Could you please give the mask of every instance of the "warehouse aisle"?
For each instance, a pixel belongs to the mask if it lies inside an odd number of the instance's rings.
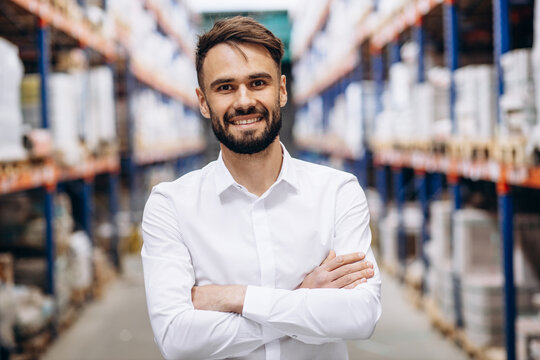
[[[465,360],[470,358],[452,342],[445,338],[432,328],[426,315],[423,311],[414,308],[405,298],[402,287],[396,279],[383,272],[382,277],[382,304],[383,312],[376,329],[370,340],[350,342],[349,347],[350,360]]]
[[[74,324],[66,332],[61,334],[43,358],[43,360],[150,360],[162,358],[154,342],[147,314],[142,271],[142,267],[139,256],[129,256],[124,258],[124,274],[107,289],[103,298],[89,303]]]
[[[147,316],[140,258],[135,256],[125,258],[125,274],[108,288],[103,299],[89,304],[74,325],[66,332],[62,334],[50,348],[42,360],[145,360],[162,359],[154,343]],[[394,278],[383,274],[383,315],[372,339],[365,341],[356,341],[349,344],[350,360],[464,360],[468,358],[462,351],[431,328],[428,320],[424,313],[413,308],[404,298],[402,288]]]

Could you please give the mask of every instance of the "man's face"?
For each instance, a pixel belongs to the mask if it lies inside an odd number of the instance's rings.
[[[278,136],[281,126],[281,117],[280,108],[286,104],[287,98],[285,76],[279,76],[278,68],[266,49],[262,46],[250,44],[231,44],[222,43],[209,50],[204,61],[202,69],[203,73],[204,91],[197,89],[197,94],[199,101],[201,112],[205,117],[211,119],[213,131],[220,142],[234,153],[249,154],[257,153],[267,148]]]

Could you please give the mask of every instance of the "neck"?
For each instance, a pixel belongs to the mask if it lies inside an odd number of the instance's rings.
[[[227,168],[236,182],[245,187],[251,193],[257,196],[261,196],[276,180],[280,172],[282,164],[282,149],[279,140],[279,136],[264,150],[255,154],[239,154],[233,152],[221,144],[222,156],[224,162]]]

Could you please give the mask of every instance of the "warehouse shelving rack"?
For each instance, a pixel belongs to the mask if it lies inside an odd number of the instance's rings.
[[[426,243],[430,237],[427,229],[430,202],[440,198],[444,187],[449,186],[455,210],[462,208],[462,179],[470,181],[486,181],[496,184],[503,254],[504,284],[504,306],[506,358],[512,360],[516,358],[515,344],[516,300],[513,269],[513,222],[514,208],[512,189],[519,188],[540,189],[540,166],[526,164],[504,154],[505,148],[497,149],[498,143],[490,144],[501,155],[489,158],[464,159],[455,155],[455,147],[470,146],[465,144],[410,144],[395,146],[391,144],[371,143],[371,148],[362,159],[347,159],[354,164],[351,168],[356,171],[361,184],[366,188],[369,177],[366,172],[373,167],[376,187],[384,205],[389,202],[389,194],[393,192],[396,207],[401,214],[407,194],[405,189],[410,181],[414,184],[423,215],[422,234],[422,244]],[[371,76],[375,84],[376,112],[381,113],[386,66],[399,61],[399,39],[404,32],[409,31],[419,47],[418,82],[425,82],[424,48],[426,33],[424,18],[435,10],[440,11],[442,15],[445,60],[446,66],[452,73],[458,68],[459,58],[458,0],[409,0],[399,9],[386,17],[375,22],[367,21],[352,30],[359,34],[357,47],[361,58],[351,68],[348,59],[325,74],[327,81],[318,83],[295,98],[296,104],[301,107],[314,95],[322,95],[324,101],[333,101],[334,93],[353,71],[365,73],[357,67],[366,68],[366,60],[370,61]],[[501,56],[510,49],[509,0],[492,0],[494,36],[493,60],[497,69],[499,88],[498,94],[502,95]],[[297,145],[305,152],[312,152],[318,155],[307,155],[323,161],[326,156],[343,157],[347,152],[324,145],[323,140],[297,139]],[[455,83],[452,75],[450,91],[451,119],[454,133],[456,128],[454,105],[456,100]],[[400,260],[404,262],[405,240],[401,221],[398,227],[398,248]],[[453,276],[454,291],[460,286],[458,277]],[[456,326],[462,326],[462,319],[457,315]],[[365,60],[365,48],[369,48],[370,58]],[[423,251],[422,255],[425,265],[429,265]],[[298,59],[303,53],[294,56]],[[394,186],[391,192],[390,183]]]
[[[199,158],[207,145],[200,139],[193,139],[181,144],[175,149],[163,152],[134,153],[132,146],[126,154],[114,149],[92,157],[75,166],[66,168],[50,157],[35,161],[0,164],[0,196],[25,191],[41,189],[44,201],[43,210],[46,225],[45,250],[47,264],[45,293],[55,297],[54,274],[55,259],[54,208],[54,193],[69,187],[77,192],[73,206],[77,209],[78,217],[76,221],[92,240],[94,180],[99,176],[104,178],[107,183],[108,210],[114,226],[114,230],[110,246],[112,250],[111,259],[120,270],[120,263],[118,248],[119,236],[116,221],[116,215],[119,210],[119,196],[120,174],[128,177],[130,184],[134,184],[134,177],[139,170],[154,164],[174,161],[179,172],[194,166],[193,161]],[[37,57],[37,67],[41,80],[40,96],[42,104],[48,104],[47,80],[49,73],[51,47],[49,29],[59,30],[79,46],[95,54],[112,69],[116,79],[123,75],[115,71],[117,63],[126,62],[127,96],[137,81],[169,98],[179,101],[194,111],[199,108],[196,98],[168,81],[163,75],[150,71],[130,57],[129,50],[122,47],[123,41],[121,34],[116,39],[107,39],[89,27],[86,23],[72,20],[64,12],[47,2],[34,0],[8,0],[1,6],[10,8],[10,13],[22,13],[27,17],[32,16],[37,24],[36,29],[28,29],[18,26],[17,31],[34,32],[38,42],[32,54]],[[177,40],[181,48],[189,54],[193,50],[183,39],[181,34],[171,33],[172,26],[164,24],[163,16],[153,2],[149,0],[146,5],[149,11],[156,11],[157,18],[167,34]],[[47,106],[41,106],[42,127],[47,129],[49,125]],[[127,126],[132,127],[132,118],[128,114]],[[115,98],[120,92],[115,88]],[[1,354],[5,354],[5,349],[1,349]],[[128,167],[123,166],[127,159]]]

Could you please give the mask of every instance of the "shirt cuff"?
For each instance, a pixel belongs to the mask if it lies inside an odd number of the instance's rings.
[[[275,298],[278,292],[284,292],[284,290],[275,289],[256,286],[250,286],[247,287],[242,314],[243,317],[263,325],[263,339],[266,341],[270,341],[284,336],[285,334],[268,326],[268,319],[269,319]]]

